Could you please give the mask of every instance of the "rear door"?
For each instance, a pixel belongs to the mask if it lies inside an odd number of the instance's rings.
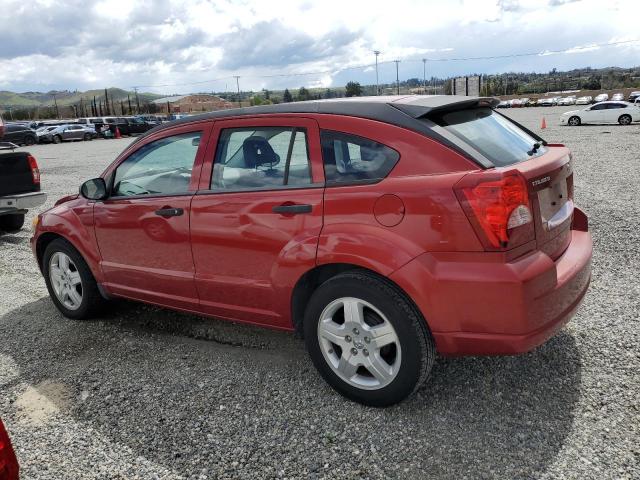
[[[606,123],[618,123],[619,118],[623,113],[627,113],[625,109],[626,109],[626,105],[622,103],[606,103],[606,109],[602,111],[603,113],[603,121]]]
[[[291,289],[300,276],[315,265],[317,244],[323,221],[323,175],[318,126],[314,120],[295,117],[272,117],[268,118],[216,121],[210,151],[201,178],[200,189],[193,199],[191,209],[191,238],[195,267],[195,279],[203,311],[219,317],[285,328],[290,325]]]

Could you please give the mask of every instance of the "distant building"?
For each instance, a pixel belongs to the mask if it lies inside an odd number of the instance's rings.
[[[174,113],[192,113],[205,112],[233,108],[235,105],[217,96],[201,94],[195,95],[186,95],[165,97],[155,100],[151,103],[155,104],[160,112],[169,114]]]

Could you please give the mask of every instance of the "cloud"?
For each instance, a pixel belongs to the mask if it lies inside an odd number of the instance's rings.
[[[247,67],[278,67],[312,62],[342,55],[347,52],[350,47],[361,38],[362,33],[349,31],[344,28],[340,28],[319,37],[314,37],[300,30],[286,25],[281,20],[272,20],[260,22],[248,28],[242,28],[222,36],[219,40],[224,54],[218,66],[223,69],[230,70]]]
[[[109,0],[38,0],[26,3],[21,0],[3,0],[3,10],[12,14],[0,16],[0,88],[20,91],[33,90],[102,88],[107,86],[168,85],[147,88],[160,93],[184,93],[195,90],[220,91],[235,85],[232,75],[240,75],[242,89],[344,85],[349,79],[372,84],[375,79],[373,50],[380,50],[380,82],[395,81],[395,65],[389,61],[400,58],[400,78],[422,77],[422,57],[431,60],[572,49],[570,53],[476,61],[427,62],[427,75],[447,76],[468,73],[490,73],[510,70],[536,71],[587,66],[629,65],[639,56],[640,43],[598,48],[593,45],[637,37],[637,19],[627,13],[635,8],[634,0],[610,0],[606,8],[597,0],[458,0],[454,3],[435,0],[395,0],[392,5],[373,1],[364,6],[359,2],[281,0],[275,9],[273,3],[254,0],[157,0],[153,1]],[[550,13],[550,6],[561,8],[563,14]],[[319,72],[313,75],[280,75]]]

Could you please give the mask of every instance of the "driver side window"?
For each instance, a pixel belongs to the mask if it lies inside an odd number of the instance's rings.
[[[117,167],[115,174],[112,191],[112,196],[158,195],[170,195],[187,193],[191,177],[191,173],[196,156],[202,132],[192,132],[159,139],[144,146],[132,154]]]

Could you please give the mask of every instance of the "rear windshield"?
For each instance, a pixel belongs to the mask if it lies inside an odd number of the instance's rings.
[[[544,154],[547,150],[538,141],[509,120],[488,108],[476,108],[443,113],[430,119],[478,151],[488,159],[497,167],[510,165]]]

